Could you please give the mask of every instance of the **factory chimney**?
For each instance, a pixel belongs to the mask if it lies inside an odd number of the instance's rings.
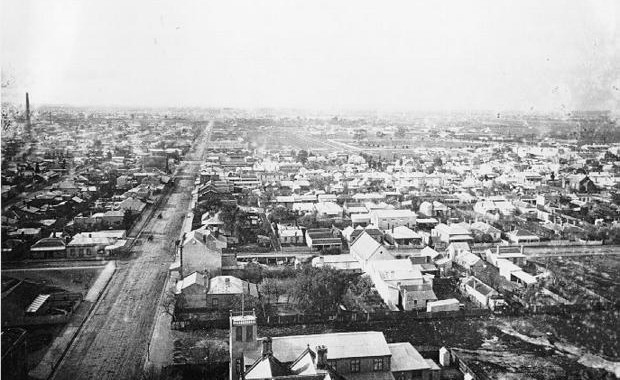
[[[30,110],[29,95],[27,91],[26,94],[26,122],[28,127],[30,127]]]

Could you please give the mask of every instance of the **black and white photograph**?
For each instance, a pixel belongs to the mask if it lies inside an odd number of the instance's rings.
[[[565,380],[620,379],[620,4],[618,0],[0,0],[1,123],[1,379],[14,380]]]

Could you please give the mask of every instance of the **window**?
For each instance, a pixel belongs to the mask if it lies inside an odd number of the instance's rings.
[[[217,298],[213,298],[212,301],[212,307],[214,308],[218,308],[219,304],[219,299]]]
[[[405,380],[405,376],[404,374],[400,374],[397,376],[397,380]]]
[[[374,358],[373,361],[373,371],[382,371],[383,369],[383,359],[381,358]]]
[[[237,326],[236,329],[236,341],[243,341],[243,331],[241,326]]]
[[[350,372],[360,372],[360,360],[358,359],[352,359],[350,363]]]
[[[247,328],[246,326],[246,341],[252,341],[253,339],[253,330],[252,326],[248,326]]]

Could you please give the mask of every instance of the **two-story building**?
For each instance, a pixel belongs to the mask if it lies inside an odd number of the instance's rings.
[[[413,211],[409,210],[374,209],[370,212],[371,222],[374,226],[380,229],[387,230],[395,227],[404,226],[411,227],[415,226],[417,216]]]
[[[332,380],[341,379],[360,380],[365,379],[388,380],[434,380],[439,378],[439,369],[435,363],[425,359],[408,343],[400,343],[388,344],[382,332],[371,331],[287,336],[257,339],[256,318],[253,314],[230,316],[230,369],[229,376],[230,380],[248,379],[301,379]]]

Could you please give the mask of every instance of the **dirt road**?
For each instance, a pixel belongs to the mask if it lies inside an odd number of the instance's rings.
[[[136,244],[133,249],[135,259],[125,262],[119,262],[117,272],[95,308],[52,376],[53,379],[134,379],[139,378],[147,350],[151,329],[154,322],[157,303],[166,278],[167,269],[174,258],[174,242],[177,238],[190,201],[193,183],[206,149],[208,133],[202,133],[180,167],[178,180],[170,195],[161,203],[160,210],[162,218],[152,218],[145,226],[140,244]],[[153,235],[152,241],[148,241],[145,236]]]

